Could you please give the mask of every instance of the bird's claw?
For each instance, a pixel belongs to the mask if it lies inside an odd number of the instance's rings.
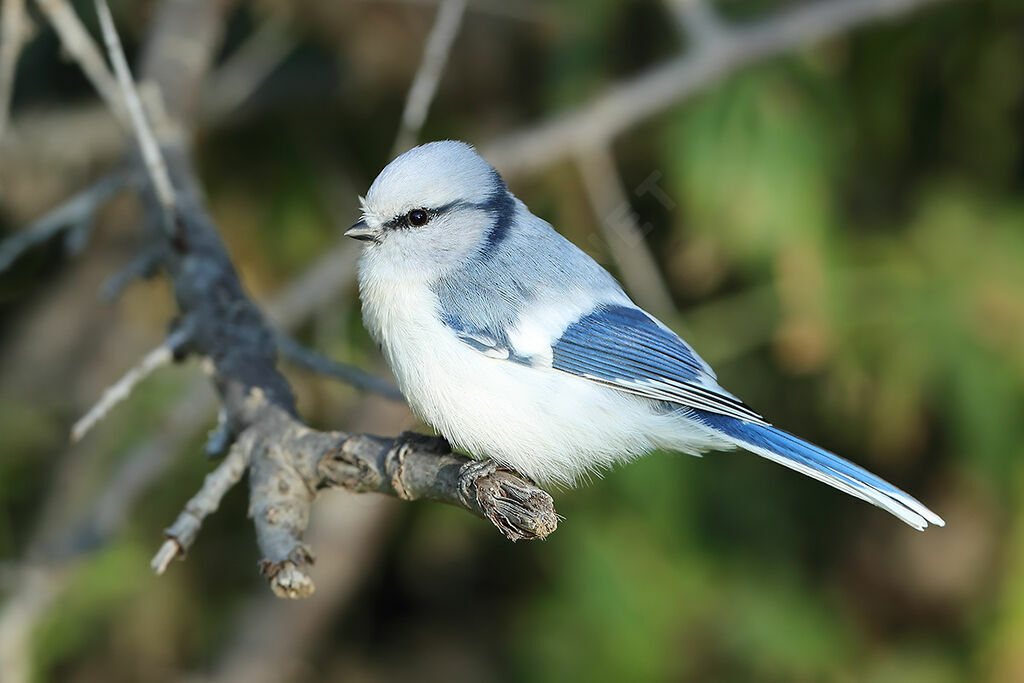
[[[490,476],[502,469],[508,469],[500,467],[494,460],[486,458],[478,460],[472,459],[462,465],[459,472],[458,484],[459,494],[463,504],[470,508],[479,507],[476,494],[476,484],[479,479]]]

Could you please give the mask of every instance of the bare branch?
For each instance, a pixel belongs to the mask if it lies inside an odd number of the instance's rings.
[[[897,16],[945,0],[821,0],[803,4],[747,26],[734,28],[728,34],[733,37],[717,49],[697,49],[662,63],[608,89],[592,100],[542,123],[505,136],[483,148],[483,155],[504,173],[511,175],[536,171],[584,150],[607,144],[621,132],[748,65],[837,35],[861,25]]]
[[[202,488],[186,505],[183,511],[171,526],[164,532],[168,539],[153,559],[151,566],[158,575],[163,575],[171,560],[184,554],[194,541],[202,524],[203,519],[218,508],[223,497],[232,487],[240,481],[248,466],[251,449],[242,446],[238,441],[217,468],[206,476]]]
[[[0,35],[0,138],[2,138],[9,116],[9,111],[12,95],[17,62],[26,38],[26,20],[24,0],[5,0],[0,11],[0,27],[2,31]]]
[[[67,52],[80,66],[110,110],[122,123],[127,124],[128,120],[116,81],[107,66],[98,47],[73,10],[67,0],[37,0],[37,4],[47,17],[59,36],[63,47]]]
[[[109,56],[119,82],[139,147],[163,214],[163,226],[166,234],[172,238],[175,234],[176,198],[163,157],[147,119],[109,10],[106,0],[95,0],[95,5]]]
[[[71,431],[71,439],[73,443],[82,439],[94,425],[104,418],[113,407],[128,398],[135,385],[147,377],[156,369],[171,362],[180,349],[188,340],[192,331],[185,325],[176,330],[159,346],[151,351],[136,365],[105,391],[97,403],[81,418],[75,423]]]
[[[107,201],[131,183],[133,174],[129,171],[122,169],[102,177],[90,186],[48,213],[27,228],[20,231],[0,243],[0,273],[4,272],[23,254],[32,247],[45,242],[64,230],[74,230],[91,222],[97,210]]]
[[[311,551],[302,541],[317,490],[337,486],[351,491],[384,493],[406,500],[432,500],[461,507],[488,519],[510,540],[543,538],[555,530],[558,522],[550,495],[508,470],[476,470],[465,466],[475,461],[453,453],[443,439],[406,434],[396,439],[311,430],[256,388],[243,400],[250,425],[231,450],[232,463],[224,463],[208,476],[202,491],[187,504],[186,509],[167,533],[169,538],[152,562],[155,569],[161,573],[173,557],[188,548],[198,532],[201,520],[215,510],[224,492],[237,481],[244,463],[250,466],[250,508],[263,556],[262,567],[276,595],[292,598],[308,596],[315,589],[306,569],[314,561]]]
[[[452,454],[445,440],[408,434],[395,439],[312,431],[273,405],[264,405],[265,418],[252,428],[263,432],[262,437],[248,442],[260,450],[254,454],[250,477],[250,507],[264,559],[263,570],[276,594],[282,597],[304,597],[313,587],[305,572],[313,557],[301,540],[309,519],[309,508],[315,491],[325,487],[339,487],[358,492],[379,492],[407,500],[432,500],[455,505],[487,518],[510,540],[543,538],[555,530],[558,522],[550,495],[515,474],[505,471],[479,473],[464,466],[473,462],[463,456]],[[467,498],[462,493],[470,489],[475,495]],[[255,394],[250,400],[257,403],[262,398]]]
[[[374,392],[396,401],[405,400],[397,387],[357,367],[338,362],[304,346],[286,333],[278,332],[277,337],[278,349],[284,358],[311,372],[336,378],[360,390]]]
[[[667,317],[677,312],[668,287],[662,278],[657,263],[646,244],[644,232],[639,224],[618,172],[610,148],[595,148],[578,157],[577,162],[591,206],[626,288],[639,304],[657,316]]]
[[[394,157],[415,145],[440,81],[453,42],[458,33],[466,7],[466,0],[443,0],[438,8],[436,18],[428,37],[421,62],[408,93],[399,131],[391,156]]]

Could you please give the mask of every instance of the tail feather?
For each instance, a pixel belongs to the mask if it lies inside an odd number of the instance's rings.
[[[694,411],[699,421],[725,435],[740,447],[830,485],[846,493],[881,507],[916,529],[923,530],[930,523],[940,527],[945,525],[944,520],[908,494],[850,461],[811,444],[775,427],[755,424],[727,416],[701,411]]]

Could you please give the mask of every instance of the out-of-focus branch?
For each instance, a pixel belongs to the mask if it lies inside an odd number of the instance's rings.
[[[93,184],[43,216],[34,223],[0,243],[0,273],[4,272],[24,253],[32,247],[47,241],[63,231],[77,231],[90,224],[99,208],[120,191],[131,183],[133,174],[129,171],[122,169],[102,177]]]
[[[646,244],[644,232],[639,224],[616,167],[611,150],[607,148],[596,148],[578,157],[577,164],[593,211],[626,288],[639,304],[659,317],[666,318],[677,312],[668,287],[661,276],[658,265]]]
[[[718,41],[697,42],[693,49],[609,88],[592,100],[541,123],[507,135],[483,147],[483,155],[503,173],[511,175],[535,171],[586,150],[605,146],[620,133],[747,65],[835,36],[861,25],[897,16],[944,0],[820,0],[803,4],[750,24],[721,30]]]
[[[7,124],[13,89],[16,65],[27,35],[24,0],[5,0],[0,11],[0,58],[0,138],[2,138]]]
[[[415,144],[426,118],[430,105],[433,100],[453,43],[458,33],[466,9],[466,0],[443,0],[439,5],[434,23],[427,39],[423,56],[412,84],[407,94],[407,98],[400,125],[400,129],[392,151],[392,158],[403,152]]]
[[[277,332],[277,347],[282,356],[300,367],[317,374],[335,378],[360,390],[374,392],[393,400],[400,401],[404,400],[400,391],[393,385],[357,367],[336,361],[304,346],[284,332]]]

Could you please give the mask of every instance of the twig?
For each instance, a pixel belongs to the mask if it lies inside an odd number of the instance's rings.
[[[106,389],[97,403],[81,418],[75,423],[71,431],[71,442],[77,442],[83,438],[93,426],[103,419],[114,406],[128,398],[136,384],[147,377],[156,369],[171,362],[182,345],[188,341],[191,331],[188,326],[184,325],[169,335],[165,342],[148,353],[140,362],[126,373],[114,384]]]
[[[867,23],[897,16],[944,0],[821,0],[800,5],[748,26],[732,28],[729,33],[732,38],[717,49],[696,49],[662,63],[608,89],[594,99],[551,119],[505,136],[483,148],[483,156],[507,175],[521,174],[539,170],[580,151],[606,144],[623,131],[751,63],[826,39]]]
[[[61,39],[61,44],[67,52],[80,66],[111,112],[124,124],[128,124],[126,113],[116,81],[104,61],[99,49],[71,7],[67,0],[37,0],[37,4],[47,17]]]
[[[16,66],[26,35],[24,0],[4,0],[0,14],[2,30],[0,34],[0,138],[2,138],[9,118],[9,110],[12,97]]]
[[[394,385],[379,378],[374,375],[354,366],[338,362],[304,346],[289,335],[283,332],[278,332],[277,339],[278,348],[282,356],[299,366],[311,372],[336,378],[360,390],[374,392],[394,401],[403,401],[404,399],[400,391]]]
[[[169,177],[164,159],[148,122],[108,7],[106,0],[95,0],[95,6],[109,56],[117,77],[143,159],[162,211],[163,227],[168,237],[173,238],[176,233],[176,202],[175,193]]]
[[[426,118],[430,105],[433,100],[453,42],[458,33],[466,9],[466,0],[443,0],[438,8],[435,20],[427,39],[422,59],[407,96],[399,131],[392,152],[392,158],[407,150],[415,144]]]
[[[61,232],[89,223],[97,211],[102,205],[131,182],[132,172],[123,169],[104,176],[94,183],[39,219],[35,223],[11,236],[0,244],[0,273],[4,272],[27,250],[50,239]]]
[[[176,557],[182,556],[195,540],[204,518],[213,512],[218,508],[223,497],[242,477],[248,466],[252,449],[244,447],[237,441],[230,450],[228,454],[216,469],[205,477],[204,483],[200,490],[186,505],[183,511],[171,526],[165,532],[167,539],[152,561],[151,566],[158,575],[162,575],[171,561]]]
[[[616,167],[611,151],[606,147],[599,147],[580,155],[577,162],[592,209],[627,289],[637,302],[657,316],[665,318],[675,314],[676,309],[667,286],[660,274],[660,269],[648,247]]]

